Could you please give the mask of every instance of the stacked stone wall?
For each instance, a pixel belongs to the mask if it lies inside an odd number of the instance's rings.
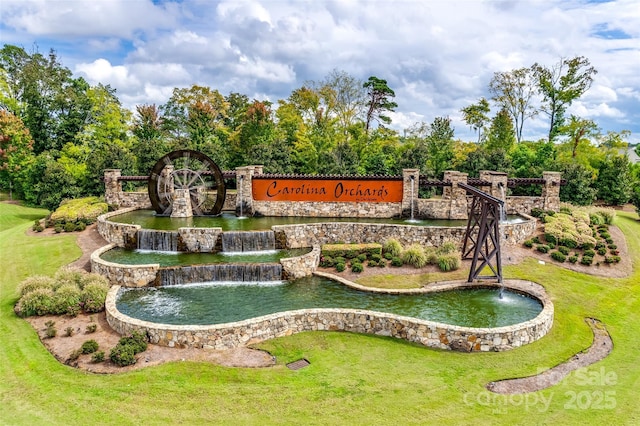
[[[131,248],[136,248],[137,238],[137,232],[141,229],[140,225],[129,224],[113,222],[109,220],[110,217],[115,216],[136,210],[136,207],[130,207],[107,213],[98,217],[97,222],[97,229],[99,233],[106,241],[120,247]]]
[[[109,291],[106,302],[107,321],[114,330],[123,336],[137,330],[149,336],[152,343],[164,346],[217,349],[230,349],[306,331],[344,331],[394,337],[438,349],[482,352],[507,350],[533,342],[543,337],[551,328],[553,321],[553,305],[541,286],[528,281],[510,280],[504,284],[509,288],[532,295],[542,302],[543,310],[536,318],[516,325],[494,328],[468,328],[373,311],[348,309],[307,309],[278,313],[232,323],[206,326],[157,324],[128,317],[117,310],[116,303],[119,286],[115,286]],[[448,287],[441,286],[437,291],[455,288],[456,283],[446,283]],[[456,287],[470,287],[466,282]]]
[[[99,258],[103,253],[116,247],[116,244],[109,244],[93,252],[91,256],[91,271],[101,275],[108,279],[111,283],[117,283],[124,287],[144,287],[155,281],[157,273],[160,268],[160,264],[134,265],[126,265],[109,262]]]

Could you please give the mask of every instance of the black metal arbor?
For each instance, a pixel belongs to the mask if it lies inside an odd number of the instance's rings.
[[[148,191],[151,203],[157,214],[164,215],[171,214],[173,207],[173,191],[180,189],[188,191],[194,215],[217,215],[221,212],[226,196],[226,190],[223,174],[217,164],[202,152],[185,149],[171,152],[158,160],[152,169],[148,179]]]
[[[499,223],[504,211],[504,201],[490,195],[470,185],[459,183],[458,186],[473,195],[469,218],[465,234],[462,252],[462,259],[472,259],[468,282],[472,282],[477,279],[497,279],[498,283],[502,283],[502,272]],[[494,275],[478,275],[487,265]]]

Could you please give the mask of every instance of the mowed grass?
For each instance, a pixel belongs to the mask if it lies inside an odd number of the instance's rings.
[[[464,354],[424,348],[395,339],[335,332],[304,333],[263,343],[259,346],[277,356],[278,366],[264,369],[230,368],[186,361],[116,375],[95,375],[64,366],[50,355],[28,323],[13,314],[18,282],[32,274],[51,274],[80,255],[73,236],[29,237],[24,234],[35,218],[45,216],[45,211],[0,203],[0,339],[0,424],[20,425],[133,424],[436,424],[639,424],[640,354],[636,340],[640,333],[640,225],[635,214],[620,213],[615,222],[625,233],[634,262],[633,276],[623,279],[611,279],[574,273],[553,265],[540,265],[533,260],[504,268],[505,277],[530,279],[544,285],[554,300],[556,311],[554,327],[544,339],[524,347],[503,353]],[[592,336],[584,317],[597,317],[606,324],[614,339],[614,352],[606,359],[541,392],[510,397],[492,395],[483,386],[493,380],[534,374],[565,360],[590,345]],[[305,357],[312,365],[292,372],[284,364]]]

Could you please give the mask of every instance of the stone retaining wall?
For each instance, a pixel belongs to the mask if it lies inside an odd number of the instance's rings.
[[[100,215],[97,219],[97,229],[100,235],[108,242],[114,244],[119,247],[136,248],[137,232],[141,229],[140,225],[129,224],[113,222],[109,220],[110,217],[130,212],[139,209],[135,207],[130,207]]]
[[[516,325],[494,328],[474,328],[455,326],[385,313],[364,310],[342,309],[307,309],[278,313],[231,323],[207,326],[158,324],[131,318],[119,312],[115,306],[120,285],[112,287],[107,296],[106,305],[107,321],[114,330],[122,335],[137,331],[149,335],[151,343],[164,346],[221,349],[229,349],[306,331],[344,331],[394,337],[440,349],[464,351],[503,351],[524,345],[542,338],[550,329],[553,322],[553,304],[542,287],[532,282],[517,280],[509,280],[503,284],[508,288],[527,293],[539,299],[543,304],[543,310],[536,318]],[[421,292],[438,291],[473,286],[463,282],[449,282],[427,287]]]
[[[117,283],[122,286],[127,287],[144,287],[155,281],[158,272],[160,268],[160,264],[132,265],[126,265],[114,263],[103,260],[100,256],[107,251],[116,247],[116,244],[110,244],[94,251],[91,255],[91,271],[107,278],[112,283]]]
[[[192,228],[184,227],[178,229],[179,251],[196,252],[215,252],[217,247],[221,247],[221,243],[219,240],[222,233],[222,228]]]
[[[321,251],[321,247],[319,245],[315,245],[310,252],[301,256],[279,259],[282,266],[283,274],[283,279],[296,279],[311,275],[315,272],[318,266]]]

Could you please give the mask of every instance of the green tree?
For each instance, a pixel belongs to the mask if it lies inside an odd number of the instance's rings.
[[[442,178],[443,172],[451,168],[454,155],[454,130],[451,126],[451,120],[447,117],[436,117],[429,127],[429,133],[425,140],[426,144],[427,158],[426,163],[429,177],[437,179]]]
[[[567,202],[577,205],[588,205],[592,204],[596,197],[596,190],[593,186],[594,181],[593,176],[593,171],[586,166],[582,164],[574,162],[560,164],[561,177],[566,180],[566,185],[560,186],[560,201]]]
[[[0,109],[0,187],[7,189],[11,192],[15,189],[19,194],[22,194],[22,181],[30,163],[34,161],[33,150],[33,141],[29,132],[22,121],[12,113],[8,111]]]
[[[145,175],[149,173],[157,161],[170,151],[167,142],[167,137],[162,125],[162,119],[158,107],[154,104],[151,105],[140,105],[136,106],[136,113],[133,118],[132,131],[135,138],[132,141],[132,151],[136,158],[136,172]]]
[[[481,143],[484,135],[485,124],[490,121],[488,115],[490,111],[489,102],[484,97],[479,100],[477,104],[473,104],[461,109],[463,115],[463,119],[472,129],[478,133],[477,143]]]
[[[541,111],[547,115],[550,121],[548,138],[551,142],[561,133],[560,129],[564,124],[565,119],[564,114],[570,105],[590,88],[597,70],[592,66],[587,58],[579,56],[569,59],[561,58],[559,62],[550,68],[537,63],[533,65],[532,69],[537,80],[538,90],[543,97]]]
[[[489,85],[489,90],[492,95],[492,99],[503,109],[507,111],[513,122],[517,143],[521,142],[524,122],[537,114],[537,110],[532,105],[536,91],[535,79],[531,68],[521,68],[507,72],[496,72]]]
[[[630,164],[627,156],[614,155],[608,157],[600,168],[595,184],[597,191],[597,197],[610,205],[621,205],[626,203],[630,200],[632,193],[632,180]]]
[[[502,108],[492,120],[487,136],[486,144],[486,148],[489,152],[498,150],[502,150],[508,153],[513,147],[516,141],[516,139],[513,124],[510,115],[506,109]]]
[[[581,146],[591,144],[591,138],[595,138],[599,136],[599,130],[597,124],[591,120],[584,119],[571,115],[568,123],[567,123],[559,128],[560,133],[567,136],[567,140],[562,144],[570,148],[571,157],[575,159],[578,155]]]
[[[377,121],[382,124],[391,124],[391,118],[383,114],[388,112],[392,112],[397,108],[398,104],[390,99],[395,97],[395,93],[392,89],[388,87],[386,80],[372,76],[362,85],[366,90],[367,103],[366,104],[367,109],[365,123],[365,130],[368,135],[373,121]]]

